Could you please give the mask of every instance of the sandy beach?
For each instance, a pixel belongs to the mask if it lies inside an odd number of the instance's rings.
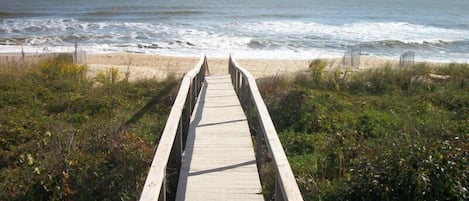
[[[107,54],[88,54],[86,63],[89,68],[89,76],[93,76],[100,72],[104,72],[111,67],[119,69],[122,75],[129,70],[130,73],[129,80],[151,78],[162,79],[170,75],[181,76],[195,66],[200,57],[181,57],[154,55],[130,53],[109,53]],[[239,65],[245,68],[257,78],[276,75],[288,74],[307,71],[310,63],[313,59],[308,60],[268,59],[236,59]],[[360,66],[353,69],[365,69],[382,66],[387,63],[394,65],[398,65],[398,60],[391,60],[382,58],[367,56],[361,56]],[[228,73],[228,57],[226,58],[207,58],[209,67],[210,74],[224,74]],[[331,59],[323,59],[329,62],[325,70],[346,69],[341,63],[341,58],[333,58]]]
[[[87,56],[87,64],[90,70],[90,76],[97,72],[105,70],[111,67],[118,68],[123,73],[129,70],[131,74],[129,79],[154,78],[161,79],[171,74],[173,75],[180,76],[187,72],[195,66],[200,58],[201,57],[180,57],[153,55],[126,53],[115,53],[111,54],[95,54]],[[306,70],[310,61],[306,60],[277,60],[255,59],[240,59],[236,61],[242,66],[249,70],[255,77],[262,77],[272,75],[296,72]],[[207,58],[209,67],[210,74],[224,74],[228,73],[228,58]]]
[[[120,53],[108,53],[96,54],[84,53],[83,64],[88,65],[88,75],[91,79],[99,73],[106,73],[110,68],[118,69],[122,78],[129,73],[129,81],[133,81],[141,79],[164,79],[170,75],[173,75],[178,77],[183,75],[196,65],[201,57],[183,57],[136,53]],[[310,63],[317,58],[307,59],[240,59],[234,58],[238,64],[247,69],[254,77],[259,78],[278,75],[289,75],[300,72],[306,72]],[[360,63],[358,67],[342,66],[342,58],[320,58],[328,62],[325,71],[342,71],[347,70],[358,71],[373,68],[383,67],[387,64],[398,67],[399,63],[398,57],[394,60],[381,57],[369,56],[360,56]],[[210,74],[228,74],[228,56],[225,58],[215,58],[207,57]],[[17,62],[22,62],[22,55],[19,53],[2,53],[0,56],[0,63]],[[37,62],[54,54],[26,54],[25,63]]]

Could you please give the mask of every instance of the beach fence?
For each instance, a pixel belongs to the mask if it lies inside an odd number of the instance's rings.
[[[78,64],[86,64],[87,62],[86,57],[87,59],[87,55],[85,51],[75,51],[73,55],[73,63]]]
[[[410,66],[414,65],[415,63],[415,53],[411,51],[410,51],[403,53],[400,57],[400,62],[399,62],[401,67]]]
[[[85,64],[87,63],[86,58],[87,58],[86,53],[85,51],[77,51],[70,53],[70,52],[40,53],[10,53],[0,54],[0,65],[4,66],[5,65],[29,64],[33,64],[41,61],[45,59],[54,58],[60,55],[64,55],[68,56],[73,63],[78,64]]]
[[[352,49],[348,50],[350,51],[345,52],[343,57],[342,60],[342,66],[359,67],[360,61],[361,50],[359,49],[355,49],[356,48]]]

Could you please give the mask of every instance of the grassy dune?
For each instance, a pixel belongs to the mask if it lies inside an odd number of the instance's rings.
[[[123,79],[119,79],[114,71],[102,72],[95,78],[86,78],[87,66],[73,65],[65,55],[29,66],[19,67],[15,65],[0,66],[0,152],[0,200],[137,200],[141,191],[156,143],[162,130],[172,103],[171,97],[177,85],[177,81],[170,79],[160,82],[152,80],[142,80],[130,83]]]
[[[423,64],[405,68],[394,68],[387,66],[356,73],[324,72],[325,62],[317,60],[312,62],[309,73],[298,75],[293,78],[281,77],[273,77],[259,80],[260,87],[296,176],[305,200],[469,200],[469,161],[469,65],[457,64],[435,67]]]
[[[326,63],[319,60],[312,62],[308,73],[290,77],[273,77],[259,80],[259,84],[303,194],[306,200],[468,200],[469,162],[469,65],[458,64],[436,67],[423,64],[401,69],[386,66],[361,72],[345,73],[337,71],[325,72]],[[86,77],[87,66],[72,65],[65,55],[30,66],[0,66],[0,200],[137,200],[141,190],[153,152],[170,109],[178,82],[171,78],[164,81],[144,80],[128,83],[128,74],[121,78],[115,69],[99,73],[93,79]],[[273,181],[266,181],[267,200],[271,195]],[[265,170],[262,174],[272,174],[272,170]]]

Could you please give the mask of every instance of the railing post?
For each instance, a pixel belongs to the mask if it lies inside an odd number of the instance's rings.
[[[284,197],[282,189],[283,189],[282,186],[281,181],[280,183],[279,177],[280,176],[276,175],[275,186],[275,201],[284,201]]]
[[[174,140],[173,145],[170,152],[169,162],[166,168],[166,174],[164,175],[170,175],[171,179],[167,181],[166,180],[167,184],[165,184],[165,191],[169,187],[173,192],[176,188],[177,190],[178,183],[178,179],[180,174],[180,170],[182,161],[183,145],[183,126],[182,128],[183,122],[182,123],[183,117],[181,116],[179,120],[177,131],[176,131]],[[169,199],[165,192],[165,199]],[[177,179],[172,179],[175,178]]]
[[[197,92],[196,85],[194,82],[192,85],[192,93],[193,91],[192,98],[193,101],[192,102],[192,109],[194,110],[197,98]],[[195,82],[195,80],[192,81]]]
[[[194,95],[193,93],[194,98],[194,102],[197,102],[197,90],[199,87],[199,83],[197,81],[197,77],[196,75],[192,81],[194,83],[192,83],[194,86]]]
[[[228,71],[231,76],[232,73],[232,59],[230,54],[228,62]]]
[[[231,77],[231,81],[234,88],[235,88],[236,84],[235,73],[236,72],[232,59],[231,61],[231,57],[230,55],[229,68],[229,72]]]
[[[242,76],[241,74],[240,79],[239,90],[238,95],[241,105],[245,104],[244,103],[244,90],[245,92],[243,85],[244,87],[244,81],[242,77]]]
[[[263,145],[264,141],[264,132],[262,128],[261,130],[261,122],[260,115],[257,110],[256,113],[258,117],[257,121],[257,125],[256,130],[257,130],[256,135],[256,160],[259,171],[260,172],[262,172],[263,169],[264,155]]]
[[[197,95],[198,95],[200,91],[199,92],[200,87],[200,83],[199,74],[197,74],[194,79],[196,83],[195,87],[196,86],[195,94],[194,95],[196,98],[197,100]]]
[[[173,164],[174,168],[178,169],[176,170],[180,169],[182,159],[183,147],[182,145],[183,141],[182,137],[183,135],[183,121],[182,123],[183,118],[181,115],[181,118],[179,122],[178,127],[175,138],[173,144],[170,156],[171,160]]]
[[[244,89],[245,82],[243,77],[241,74],[240,79],[240,81],[239,96],[238,95],[241,105],[244,106],[244,101],[245,87]]]
[[[189,111],[189,115],[191,115],[193,111],[192,102],[193,102],[192,93],[192,86],[189,86],[189,89],[187,99],[188,104],[189,108],[188,107]],[[189,84],[192,85],[192,82]]]
[[[244,105],[245,109],[247,109],[247,105],[250,93],[249,95],[249,91],[250,92],[249,88],[249,84],[247,78],[246,79],[243,75],[242,84],[243,91],[242,104]]]
[[[210,71],[208,67],[208,64],[206,56],[204,56],[203,69],[203,74],[202,79],[203,77],[202,82],[205,78],[205,74],[207,73],[210,74]]]
[[[188,133],[190,125],[191,117],[190,105],[189,101],[186,101],[184,105],[184,106],[182,114],[182,133],[183,131],[182,140],[183,150],[185,150],[185,147],[187,140]]]
[[[239,77],[238,70],[235,69],[235,91],[237,96],[238,94],[238,90],[239,80],[238,75]]]
[[[239,96],[239,87],[240,83],[239,76],[239,71],[236,70],[235,73],[236,83],[235,90],[238,96]]]
[[[237,95],[239,95],[238,90],[239,92],[238,88],[239,82],[239,74],[237,70],[235,68],[234,75],[235,79],[235,83],[234,88]]]
[[[204,84],[204,79],[205,71],[201,70],[198,75],[198,78],[199,86],[197,95],[199,95],[202,88],[203,82]]]
[[[162,184],[161,187],[160,193],[158,199],[158,201],[166,201],[166,171],[165,171]]]
[[[252,97],[252,93],[248,84],[247,89],[248,87],[247,92],[248,94],[246,102],[246,109],[248,114],[248,118],[252,117],[251,116],[252,105],[253,107],[252,103],[253,105]]]
[[[233,68],[231,74],[232,84],[235,89],[236,82],[235,75],[235,71]]]
[[[174,152],[173,161],[177,162],[176,163],[175,166],[178,168],[176,169],[180,169],[182,160],[183,145],[183,141],[182,139],[184,134],[183,127],[183,121],[184,119],[182,115],[181,118],[179,121],[178,130],[177,128],[176,136],[174,139],[173,149],[172,151]]]

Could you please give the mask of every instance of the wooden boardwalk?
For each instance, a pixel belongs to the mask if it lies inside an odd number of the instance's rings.
[[[251,136],[246,118],[234,89],[229,75],[215,75],[206,77],[206,83],[203,87],[193,113],[187,139],[186,147],[182,163],[176,198],[177,201],[188,200],[188,201],[225,200],[264,200],[261,192],[261,188]]]
[[[194,68],[183,77],[180,87],[159,142],[154,156],[139,201],[165,201],[172,198],[177,188],[175,201],[187,200],[263,200],[262,191],[257,165],[262,168],[265,154],[268,153],[276,174],[267,176],[275,178],[275,189],[268,189],[274,191],[273,199],[289,201],[304,201],[266,106],[262,98],[254,78],[248,71],[241,67],[230,57],[228,65],[229,75],[205,76],[208,71],[207,58],[203,56]],[[252,118],[257,118],[255,138],[251,138],[249,127],[242,107],[251,111],[248,115]],[[251,141],[256,140],[256,155]],[[176,182],[167,181],[178,181],[176,188]]]

